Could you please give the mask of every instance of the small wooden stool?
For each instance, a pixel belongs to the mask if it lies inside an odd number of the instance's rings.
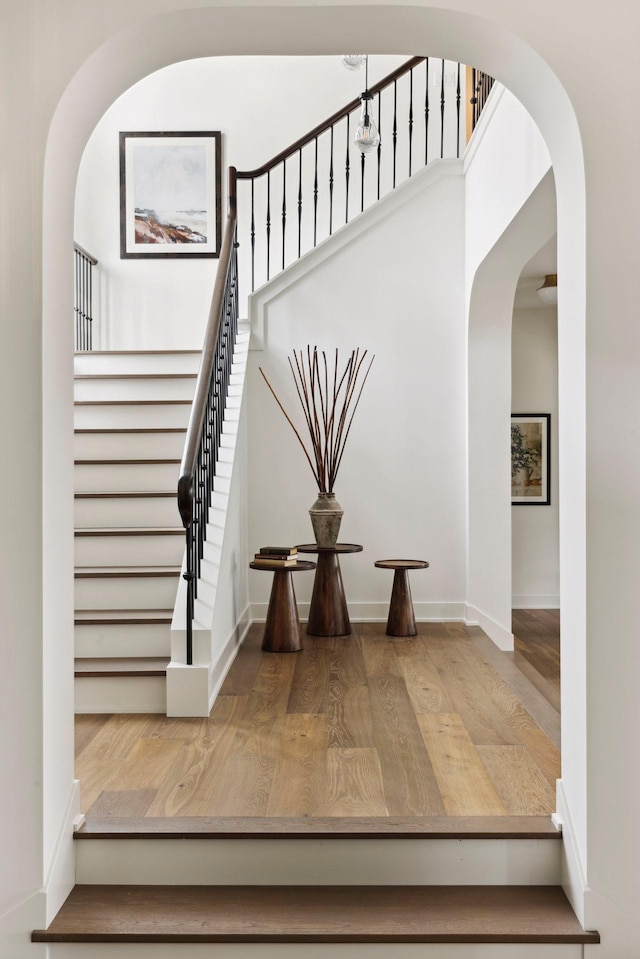
[[[381,560],[374,563],[376,567],[386,569],[393,569],[395,572],[387,624],[386,633],[392,636],[415,636],[417,631],[408,574],[409,570],[429,568],[429,562],[418,560]]]
[[[316,568],[316,564],[308,561],[299,561],[294,565],[287,567],[275,567],[258,561],[250,562],[250,569],[266,571],[274,574],[262,646],[263,651],[284,653],[302,651],[301,629],[291,572],[308,571]]]

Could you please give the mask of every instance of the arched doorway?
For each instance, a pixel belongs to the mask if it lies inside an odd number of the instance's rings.
[[[584,326],[584,192],[581,153],[575,117],[564,90],[541,59],[514,37],[505,35],[486,22],[443,11],[380,7],[365,32],[359,9],[232,10],[208,9],[170,14],[130,28],[103,45],[79,70],[60,102],[50,132],[45,173],[44,204],[44,305],[43,362],[55,400],[45,409],[45,511],[68,494],[70,477],[56,458],[46,452],[63,451],[71,438],[70,343],[58,334],[70,313],[71,285],[66,255],[72,241],[72,201],[79,156],[89,132],[107,105],[133,81],[153,69],[179,59],[226,52],[341,52],[343,47],[368,41],[369,48],[392,52],[426,43],[434,53],[477,64],[507,85],[527,107],[545,136],[555,165],[560,202],[559,233],[566,296],[559,315],[565,338],[573,337],[579,348],[562,352],[560,377],[582,379],[584,356],[579,347]],[[579,632],[584,620],[584,560],[580,560],[579,546],[584,540],[584,522],[579,505],[584,502],[584,449],[578,449],[562,482],[572,485],[572,505],[563,524],[566,601],[562,606],[575,634],[569,647],[579,674],[584,675],[584,645]],[[570,735],[563,752],[575,758],[567,770],[568,794],[577,807],[578,839],[583,841],[585,702],[583,685],[575,684],[565,700]],[[70,550],[61,565],[59,549],[45,543],[45,603],[61,577],[71,577]],[[580,395],[567,391],[562,397],[564,422],[578,428],[585,417]],[[45,686],[56,687],[56,666],[45,676]],[[61,727],[69,727],[63,704],[57,713]],[[65,510],[58,510],[58,524],[65,523]]]

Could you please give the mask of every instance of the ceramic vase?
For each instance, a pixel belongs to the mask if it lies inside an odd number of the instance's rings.
[[[314,532],[316,544],[322,548],[331,548],[335,547],[338,537],[339,530],[344,511],[337,501],[333,492],[320,492],[316,501],[310,509],[309,512]]]

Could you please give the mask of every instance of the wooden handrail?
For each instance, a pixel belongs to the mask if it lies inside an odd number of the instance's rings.
[[[237,216],[236,187],[237,173],[235,167],[228,167],[228,212],[219,261],[209,314],[200,366],[196,383],[195,393],[185,443],[178,484],[178,506],[185,528],[190,528],[193,518],[193,487],[204,422],[205,413],[212,375],[217,340],[225,294],[225,287],[233,249]]]
[[[252,179],[263,175],[268,172],[326,131],[344,117],[356,110],[360,104],[360,97],[357,97],[336,112],[257,169],[250,171],[237,171],[237,179]],[[368,88],[373,97],[383,90],[396,80],[403,76],[425,60],[425,57],[415,56],[397,68],[377,83]]]

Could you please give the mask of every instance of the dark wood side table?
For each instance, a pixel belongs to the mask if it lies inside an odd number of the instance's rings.
[[[351,633],[351,628],[339,562],[339,555],[363,551],[363,546],[355,544],[338,543],[333,548],[321,548],[314,543],[298,545],[298,553],[313,553],[318,555],[317,566],[308,618],[307,631],[308,635],[325,637],[347,635]]]
[[[386,631],[389,636],[415,636],[417,632],[409,580],[408,574],[409,570],[429,568],[429,562],[418,560],[382,560],[374,562],[375,567],[394,570],[394,579]]]
[[[250,568],[257,570],[270,572],[274,574],[267,615],[262,646],[263,651],[284,653],[301,651],[302,647],[301,627],[297,607],[295,593],[291,573],[315,569],[316,563],[302,560],[289,567],[275,567],[255,561],[250,562]]]

